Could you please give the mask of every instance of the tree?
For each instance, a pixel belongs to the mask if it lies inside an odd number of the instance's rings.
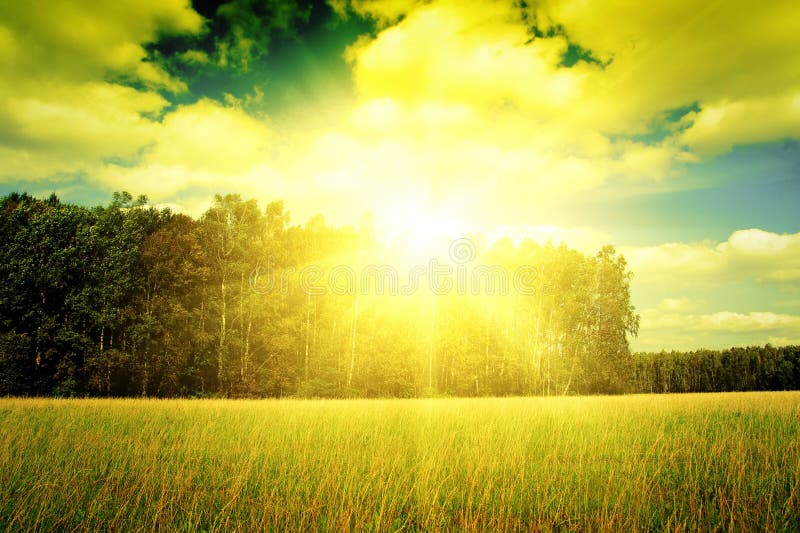
[[[210,303],[218,312],[218,322],[216,365],[216,391],[230,395],[249,379],[252,326],[252,301],[249,283],[250,270],[261,253],[266,232],[265,219],[254,200],[244,201],[237,195],[216,195],[213,205],[203,216],[200,222],[200,236],[206,247],[210,264],[211,282],[216,284],[218,291]]]

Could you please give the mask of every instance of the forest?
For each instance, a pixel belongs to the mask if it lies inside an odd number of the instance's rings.
[[[591,257],[561,246],[502,238],[489,243],[479,234],[462,240],[472,248],[452,251],[433,266],[414,263],[396,244],[381,242],[368,215],[357,226],[332,227],[320,215],[294,226],[282,201],[260,206],[237,195],[216,196],[213,205],[198,219],[149,205],[146,198],[119,191],[107,205],[88,207],[13,192],[0,200],[0,395],[28,396],[263,397],[388,397],[542,395],[800,389],[800,348],[751,348],[685,353],[631,354],[629,339],[638,332],[639,318],[630,302],[630,276],[625,259],[608,245]]]

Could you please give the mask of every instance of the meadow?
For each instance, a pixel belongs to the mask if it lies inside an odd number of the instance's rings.
[[[779,392],[591,397],[399,400],[118,400],[0,399],[0,530],[258,531],[267,530],[471,531],[696,530],[799,530],[800,522],[800,392]]]

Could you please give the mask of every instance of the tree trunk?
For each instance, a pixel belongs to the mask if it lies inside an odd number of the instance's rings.
[[[428,372],[429,376],[428,385],[430,391],[433,391],[433,372],[434,350],[435,343],[436,311],[435,301],[436,296],[432,291],[431,296],[431,324],[428,367]]]
[[[307,382],[309,378],[309,356],[310,334],[310,326],[311,304],[311,296],[310,292],[307,292],[306,332],[305,340],[304,361],[304,378]]]
[[[244,379],[248,372],[251,348],[252,315],[252,311],[248,303],[247,320],[247,325],[245,335],[243,365],[243,369],[242,378]]]
[[[145,358],[143,367],[142,390],[141,394],[143,398],[147,396],[147,392],[149,376],[148,372],[147,355],[145,351]]]
[[[219,393],[222,390],[223,366],[223,356],[226,339],[227,319],[226,296],[226,289],[224,277],[221,282],[221,300],[220,323],[220,329],[219,342],[217,356],[217,387]]]
[[[352,383],[355,365],[357,329],[358,306],[359,300],[358,287],[356,283],[356,292],[354,301],[351,340],[350,360],[347,377],[347,387],[350,388]]]

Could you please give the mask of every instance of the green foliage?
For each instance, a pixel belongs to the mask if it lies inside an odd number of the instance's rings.
[[[636,355],[635,359],[634,374],[630,384],[631,390],[638,392],[708,392],[731,391],[786,390],[800,390],[800,346],[774,347],[769,344],[763,347],[742,347],[719,351],[701,350],[690,352],[666,352]]]
[[[269,203],[265,209],[236,195],[217,196],[212,206],[197,220],[148,206],[146,198],[119,191],[107,206],[87,208],[15,193],[0,199],[0,314],[0,394],[78,396],[372,397],[546,395],[617,393],[633,391],[754,390],[799,387],[796,350],[766,348],[764,353],[631,357],[627,339],[638,332],[638,317],[630,303],[630,276],[624,258],[609,246],[588,257],[568,248],[502,239],[488,246],[472,239],[481,267],[500,267],[506,274],[533,267],[530,290],[490,291],[488,277],[479,285],[434,296],[425,278],[411,295],[391,291],[378,296],[379,281],[361,278],[366,267],[385,264],[399,252],[375,240],[373,218],[365,215],[358,227],[331,228],[320,215],[293,227],[282,202]],[[310,265],[319,268],[328,290],[335,267],[352,267],[355,285],[348,290],[315,292],[303,287],[300,272]],[[261,290],[261,268],[271,275],[271,290]]]

